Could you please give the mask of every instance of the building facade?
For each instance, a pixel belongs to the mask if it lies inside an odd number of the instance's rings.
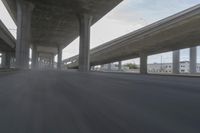
[[[171,63],[156,63],[152,64],[148,64],[148,73],[173,73],[173,64]],[[179,69],[180,73],[190,73],[190,62],[188,61],[184,61],[180,62],[180,67]],[[198,63],[196,69],[197,67],[197,73],[199,73],[200,71],[200,63]]]

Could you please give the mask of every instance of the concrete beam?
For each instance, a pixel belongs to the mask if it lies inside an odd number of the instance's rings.
[[[90,28],[92,20],[92,17],[90,15],[86,14],[82,14],[78,16],[79,20],[80,37],[79,54],[79,71],[84,72],[85,72],[89,71],[90,67],[90,57],[89,59],[90,53],[89,54],[90,46]]]

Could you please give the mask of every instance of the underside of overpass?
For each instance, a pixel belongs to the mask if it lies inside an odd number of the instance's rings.
[[[58,1],[52,0],[3,0],[4,4],[11,15],[17,26],[17,33],[16,56],[16,67],[20,69],[27,69],[29,66],[29,48],[31,47],[33,52],[32,57],[32,66],[33,68],[37,66],[39,57],[37,56],[46,53],[55,55],[58,54],[58,68],[60,68],[62,60],[62,49],[72,42],[76,38],[80,35],[80,54],[82,54],[80,61],[80,71],[88,71],[89,67],[88,50],[89,52],[90,26],[97,22],[101,18],[112,9],[122,1],[120,0],[100,0],[62,0]],[[48,58],[52,58],[51,56]]]

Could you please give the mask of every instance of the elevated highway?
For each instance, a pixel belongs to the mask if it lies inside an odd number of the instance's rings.
[[[9,52],[7,51],[11,52],[15,51],[16,41],[15,39],[8,30],[2,22],[0,19],[0,52]]]
[[[58,0],[60,1],[52,0],[3,0],[4,3],[11,15],[13,19],[18,26],[18,30],[17,34],[18,38],[16,51],[17,67],[22,68],[27,68],[28,64],[28,53],[29,53],[27,49],[31,46],[33,50],[33,68],[37,61],[37,55],[43,53],[50,53],[54,55],[58,53],[58,67],[60,67],[62,51],[62,49],[72,42],[76,38],[80,35],[82,40],[80,46],[83,46],[82,50],[83,56],[86,56],[83,60],[83,66],[85,65],[87,70],[88,65],[86,67],[88,61],[84,59],[86,59],[88,55],[87,49],[89,45],[88,42],[89,32],[90,26],[96,22],[117,5],[123,0],[76,0]],[[25,52],[20,50],[22,49],[26,49]]]
[[[1,68],[8,68],[10,67],[10,63],[13,58],[11,57],[14,57],[16,45],[16,41],[14,37],[11,34],[6,27],[2,22],[0,19],[0,49],[1,57],[0,55],[1,61]]]
[[[132,32],[128,34],[108,42],[95,48],[90,51],[90,57],[91,61],[90,62],[91,66],[104,64],[119,61],[134,58],[140,57],[144,55],[146,56],[159,53],[171,51],[196,46],[200,44],[200,37],[199,39],[200,31],[200,5],[196,5],[196,6],[164,19],[147,26],[138,30]],[[74,68],[78,67],[78,55],[64,60],[63,62],[68,64],[69,68]]]
[[[83,12],[88,12],[93,18],[92,25],[119,3],[122,0],[108,0],[110,1],[103,0],[99,1],[97,0],[93,0],[93,2],[91,2],[91,0],[80,1],[82,0],[62,0],[58,1],[52,0],[24,0],[25,2],[29,2],[32,4],[33,8],[31,24],[31,29],[32,37],[31,43],[41,46],[48,46],[56,47],[56,49],[58,45],[63,45],[64,48],[66,46],[75,39],[79,34],[79,26],[78,22],[77,15]],[[17,4],[16,0],[4,0],[5,5],[7,5],[10,7],[6,8],[9,10],[13,17],[13,18],[17,24]]]

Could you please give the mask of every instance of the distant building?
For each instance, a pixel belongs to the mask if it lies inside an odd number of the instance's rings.
[[[156,63],[152,64],[148,64],[148,73],[158,73],[169,74],[173,73],[173,64],[171,63]],[[99,67],[93,70],[104,71],[116,71],[120,70],[118,68],[118,64],[110,63],[112,64],[106,64],[102,65]],[[190,73],[190,62],[188,61],[184,61],[180,62],[180,73]],[[139,71],[139,67],[138,65],[138,69],[130,69],[126,66],[122,65],[122,71],[126,72],[130,72],[139,73],[140,69]],[[197,73],[200,73],[200,63],[198,63],[197,66]]]
[[[111,64],[107,64],[101,65],[100,70],[101,71],[117,71],[118,69],[118,65],[113,63],[109,63]]]
[[[117,71],[132,72],[138,72],[139,69],[131,69],[130,70],[128,66],[124,65],[121,66],[121,70],[119,70],[119,64],[111,63],[109,64],[100,65],[100,67],[99,67],[94,68],[94,70],[101,71]],[[139,66],[137,67],[139,68]]]
[[[173,70],[173,64],[171,63],[156,63],[152,64],[148,64],[148,72],[151,73],[171,73],[173,72],[172,68]],[[190,73],[190,62],[188,61],[184,61],[180,62],[180,73]],[[200,72],[200,63],[198,63],[197,66],[197,72]]]
[[[156,63],[152,64],[148,64],[148,73],[172,73],[172,63],[161,63],[163,64],[159,63]]]

